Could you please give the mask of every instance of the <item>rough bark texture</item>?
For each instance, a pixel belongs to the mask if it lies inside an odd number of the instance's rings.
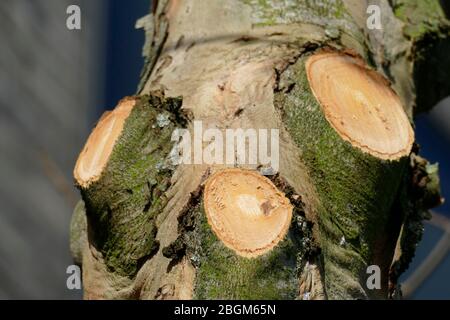
[[[320,50],[339,52],[362,60],[366,67],[378,72],[398,95],[411,122],[417,112],[428,110],[436,101],[450,93],[448,74],[449,66],[450,26],[439,0],[362,1],[358,0],[309,1],[195,0],[176,1],[156,0],[151,14],[139,21],[138,25],[145,28],[147,39],[144,51],[146,62],[139,91],[140,102],[129,118],[100,179],[87,188],[80,186],[88,223],[83,223],[83,204],[77,207],[72,227],[73,255],[83,267],[85,298],[178,299],[182,298],[361,299],[399,297],[397,278],[408,266],[423,230],[422,221],[427,215],[426,210],[441,203],[437,168],[418,156],[418,148],[414,147],[410,154],[386,160],[366,152],[343,139],[328,122],[308,83],[305,65],[306,59]],[[291,227],[286,237],[268,253],[254,258],[246,258],[227,248],[217,237],[206,220],[203,199],[204,183],[210,174],[224,166],[181,164],[175,167],[166,166],[171,146],[170,135],[175,128],[193,129],[192,120],[202,120],[204,128],[276,128],[280,130],[280,166],[278,175],[269,176],[294,207]],[[379,265],[382,273],[382,289],[373,291],[366,287],[367,265]],[[382,30],[368,30],[366,9],[370,3],[381,7]],[[182,98],[182,108],[174,108],[176,96]],[[158,126],[158,117],[167,114],[163,127]],[[258,165],[240,165],[254,171]]]

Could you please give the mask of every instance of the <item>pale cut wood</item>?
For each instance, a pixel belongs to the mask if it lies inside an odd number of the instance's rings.
[[[365,152],[382,159],[396,159],[409,154],[414,140],[414,133],[398,97],[388,84],[387,80],[374,71],[367,68],[362,60],[353,56],[339,52],[321,52],[311,56],[306,62],[307,75],[313,94],[319,102],[328,121],[342,138]]]
[[[122,131],[124,124],[136,102],[135,98],[125,98],[120,101],[118,105],[114,110],[105,112],[90,135],[82,151],[79,156],[75,166],[74,173],[75,180],[83,187],[87,187],[93,182],[98,180],[112,152],[114,146]]]
[[[292,218],[292,206],[287,198],[276,187],[269,179],[254,171],[239,169],[225,169],[214,174],[206,183],[204,195],[204,205],[208,221],[217,237],[228,247],[233,250],[239,255],[246,257],[256,257],[269,251],[286,235]]]

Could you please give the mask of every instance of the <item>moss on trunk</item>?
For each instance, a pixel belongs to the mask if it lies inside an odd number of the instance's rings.
[[[306,164],[313,179],[319,195],[321,205],[319,211],[320,240],[324,261],[326,290],[329,298],[335,299],[351,297],[355,298],[382,297],[386,295],[388,284],[387,274],[396,244],[389,241],[397,235],[387,232],[396,227],[391,225],[395,220],[398,228],[400,221],[391,215],[391,207],[397,195],[398,188],[408,162],[408,156],[394,161],[380,159],[362,151],[341,138],[328,122],[310,88],[306,74],[305,63],[307,56],[303,56],[284,71],[279,82],[294,83],[289,92],[279,91],[275,97],[275,104],[280,111],[290,135],[302,151],[302,161]],[[378,264],[382,270],[383,278],[383,291],[368,291],[365,284],[367,276],[366,267],[373,264]]]
[[[86,187],[79,186],[85,204],[88,221],[89,236],[93,245],[101,252],[109,270],[128,277],[133,277],[144,261],[158,250],[160,244],[155,240],[156,230],[156,218],[166,203],[165,192],[170,185],[171,169],[167,159],[172,145],[170,141],[172,132],[179,124],[179,118],[174,114],[180,105],[180,101],[175,99],[167,99],[154,95],[137,97],[137,101],[125,123],[123,129],[101,174],[100,178]]]
[[[272,250],[257,257],[249,258],[241,256],[224,245],[212,230],[205,215],[202,198],[204,188],[200,188],[192,198],[188,208],[179,218],[178,230],[180,235],[177,239],[167,247],[163,248],[163,255],[172,260],[171,264],[176,264],[183,256],[187,256],[196,269],[193,298],[199,299],[299,299],[300,285],[299,278],[309,258],[317,254],[317,249],[313,244],[311,225],[306,220],[302,204],[290,187],[278,176],[271,178],[277,186],[288,198],[294,207],[291,225],[287,234]]]

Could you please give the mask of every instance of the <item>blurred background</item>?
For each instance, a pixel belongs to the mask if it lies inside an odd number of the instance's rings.
[[[113,108],[121,97],[135,93],[143,60],[140,53],[145,39],[143,31],[134,29],[135,21],[149,12],[150,0],[0,0],[0,150],[0,299],[81,299],[82,290],[69,290],[66,286],[66,268],[73,263],[69,253],[69,224],[73,208],[80,196],[73,186],[72,171],[77,156],[96,121],[104,110]],[[424,239],[409,270],[402,278],[405,294],[412,299],[450,299],[450,206],[448,202],[434,211],[433,219],[426,224]],[[416,123],[416,135],[423,155],[432,162],[439,162],[443,196],[450,200],[450,98],[439,103],[430,114],[419,116]],[[74,4],[81,8],[81,30],[66,29],[67,7]]]

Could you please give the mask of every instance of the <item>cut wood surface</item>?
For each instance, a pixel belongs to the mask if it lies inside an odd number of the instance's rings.
[[[119,102],[117,107],[110,112],[105,112],[90,135],[84,147],[77,160],[74,171],[74,176],[77,182],[84,187],[87,187],[89,184],[98,179],[112,152],[114,146],[118,138],[122,131],[124,124],[136,102],[134,98],[126,98]]]
[[[291,222],[292,214],[292,206],[289,201],[273,184],[270,180],[254,171],[235,169],[229,169],[218,172],[207,180],[204,195],[204,204],[208,221],[215,233],[227,246],[242,256],[251,257],[260,255],[266,252],[276,245],[286,234]]]
[[[311,56],[306,62],[307,74],[312,91],[319,102],[327,119],[343,139],[360,148],[364,151],[384,159],[396,159],[409,154],[414,140],[413,131],[399,98],[390,87],[388,81],[376,72],[365,66],[364,61],[344,53],[321,52]]]

